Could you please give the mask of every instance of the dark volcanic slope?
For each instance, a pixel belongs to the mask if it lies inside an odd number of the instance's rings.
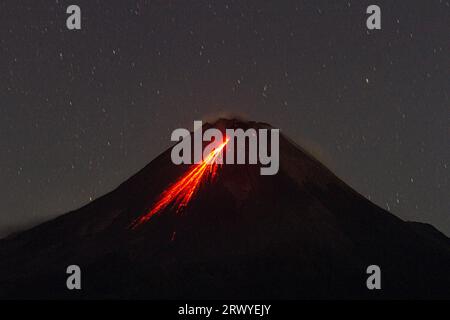
[[[170,150],[165,152],[114,191],[82,208],[22,233],[0,241],[0,297],[7,298],[304,298],[450,298],[450,240],[430,226],[402,221],[359,195],[306,153],[282,136],[280,146],[281,169],[276,176],[259,176],[259,167],[246,165],[224,165],[214,183],[204,185],[181,216],[169,208],[135,231],[128,228],[132,220],[149,209],[161,192],[189,167],[175,166],[170,162]],[[66,266],[77,263],[82,269],[82,290],[75,292],[66,289]],[[382,272],[382,290],[375,292],[366,289],[366,267],[372,264],[380,265]],[[267,127],[259,123],[244,123],[233,120],[220,120],[216,126]]]

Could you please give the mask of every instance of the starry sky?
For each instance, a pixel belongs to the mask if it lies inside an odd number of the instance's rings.
[[[403,219],[430,223],[450,236],[449,170],[450,6],[449,0],[369,1],[183,1],[5,0],[0,5],[0,237],[80,207],[113,189],[139,170],[170,145],[170,132],[179,127],[193,128],[193,120],[210,119],[223,115],[239,115],[252,120],[269,122],[310,151],[346,182],[369,199]],[[66,29],[66,8],[72,3],[81,7],[82,28],[78,32]],[[366,27],[366,7],[374,3],[381,7],[382,29],[369,31]]]

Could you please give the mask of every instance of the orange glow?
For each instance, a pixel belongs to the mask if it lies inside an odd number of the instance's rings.
[[[202,163],[194,165],[175,183],[172,185],[161,194],[159,200],[155,203],[150,211],[144,215],[137,218],[130,227],[135,228],[149,220],[154,215],[167,207],[168,205],[173,204],[176,208],[176,212],[179,212],[186,207],[193,196],[198,190],[202,182],[208,179],[212,179],[216,176],[218,168],[216,161],[218,157],[222,152],[229,140],[227,137],[225,141],[216,148],[204,159]]]

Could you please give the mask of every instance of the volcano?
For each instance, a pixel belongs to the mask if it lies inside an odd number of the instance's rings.
[[[192,165],[172,165],[169,148],[144,168],[113,191],[81,208],[23,232],[12,235],[0,241],[0,298],[9,299],[260,299],[450,299],[450,239],[430,225],[403,221],[361,196],[300,147],[280,134],[280,168],[277,175],[261,176],[258,165],[223,165],[214,170],[214,179],[204,178],[180,210],[171,198],[137,227],[129,227],[156,207],[166,193],[193,169]],[[231,119],[221,119],[204,127],[255,129],[271,128],[269,124]],[[82,290],[67,290],[66,285],[66,267],[74,264],[80,266],[82,273]],[[378,265],[381,269],[382,290],[367,290],[368,265]]]

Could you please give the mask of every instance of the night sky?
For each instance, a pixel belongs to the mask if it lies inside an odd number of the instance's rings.
[[[269,122],[310,151],[346,182],[369,199],[403,219],[430,223],[450,236],[449,133],[450,100],[450,5],[448,0],[368,1],[54,1],[30,1],[6,0],[0,4],[0,236],[80,207],[115,188],[171,145],[170,136],[173,129],[183,127],[193,130],[193,120],[214,118],[221,115],[239,115],[251,120]],[[380,5],[382,14],[382,30],[368,31],[366,27],[366,7],[371,4]],[[79,32],[66,29],[66,7],[74,3],[81,7],[82,28]]]

